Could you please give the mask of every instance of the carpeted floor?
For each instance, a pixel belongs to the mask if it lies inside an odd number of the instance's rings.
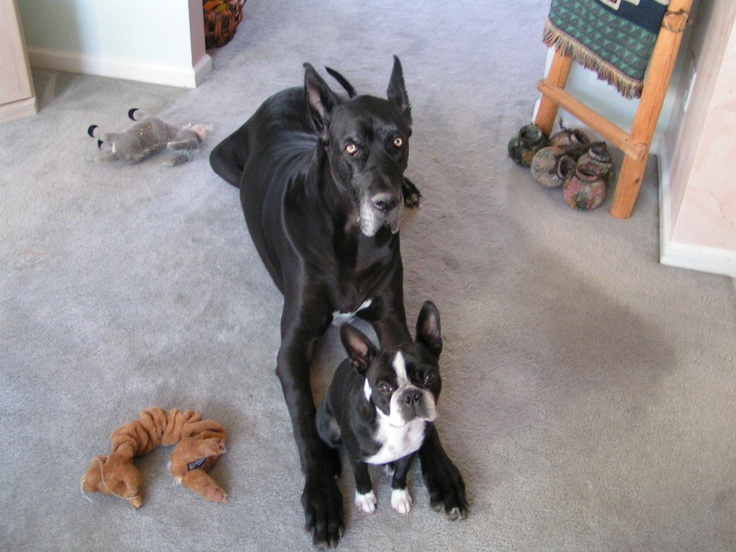
[[[445,381],[437,422],[446,448],[464,473],[472,509],[467,521],[450,522],[431,510],[417,467],[409,478],[416,505],[407,518],[392,512],[389,481],[375,473],[379,510],[369,517],[352,507],[353,482],[348,471],[342,481],[348,520],[342,550],[573,550],[733,550],[736,546],[736,305],[732,279],[658,265],[657,181],[653,159],[633,216],[628,222],[612,219],[605,207],[589,213],[570,210],[557,190],[544,190],[506,157],[506,142],[530,118],[546,56],[540,37],[549,2],[298,2],[249,0],[243,24],[231,45],[212,52],[215,70],[199,88],[191,91],[47,71],[33,71],[41,109],[37,116],[0,126],[0,463],[0,550],[282,551],[311,549],[299,500],[303,481],[275,368],[281,298],[259,260],[245,228],[237,192],[211,172],[206,157],[211,147],[241,124],[270,93],[302,82],[302,62],[339,69],[363,92],[384,95],[394,54],[401,56],[415,120],[408,175],[425,194],[421,209],[407,218],[402,230],[407,308],[412,324],[424,299],[432,299],[440,308],[446,348],[441,362]],[[228,450],[212,473],[231,495],[227,505],[212,504],[171,483],[163,447],[137,462],[146,480],[144,506],[138,512],[116,497],[82,496],[78,484],[93,455],[109,452],[109,432],[151,405],[197,409],[222,423],[229,432]],[[173,123],[208,122],[215,127],[198,160],[170,169],[154,158],[134,167],[100,163],[86,126],[125,128],[130,107],[140,107]],[[320,396],[342,354],[334,330],[327,337],[313,369],[316,392]]]

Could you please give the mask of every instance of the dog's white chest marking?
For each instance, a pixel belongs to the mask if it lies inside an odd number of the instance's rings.
[[[376,454],[365,460],[367,463],[380,465],[395,461],[416,451],[421,447],[425,434],[426,422],[418,418],[401,427],[393,427],[388,422],[388,417],[377,409],[377,415],[379,419],[379,428],[375,438],[382,446]]]
[[[359,312],[369,307],[372,303],[372,299],[367,299],[358,307],[356,311],[352,312],[341,312],[337,311],[333,312],[333,319],[332,324],[338,326],[344,323],[349,322],[354,319]]]

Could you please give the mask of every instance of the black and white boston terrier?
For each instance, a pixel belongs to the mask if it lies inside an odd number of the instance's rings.
[[[383,465],[393,471],[391,504],[396,511],[404,515],[410,513],[412,499],[406,487],[407,474],[412,462],[437,414],[436,404],[441,388],[438,360],[442,347],[439,312],[432,302],[428,301],[423,305],[417,322],[415,343],[406,343],[380,352],[361,331],[347,323],[340,327],[341,340],[349,356],[338,367],[324,399],[317,412],[316,421],[318,434],[329,446],[345,450],[353,467],[356,485],[355,505],[365,513],[373,513],[376,508],[376,496],[372,488],[368,464]]]

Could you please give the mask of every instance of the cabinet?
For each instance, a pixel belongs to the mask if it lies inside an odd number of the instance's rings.
[[[37,106],[30,68],[26,51],[24,37],[19,15],[17,0],[0,0],[0,68],[0,123],[35,114],[37,110]]]

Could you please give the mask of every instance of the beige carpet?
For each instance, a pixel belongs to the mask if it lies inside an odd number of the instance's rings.
[[[342,550],[476,551],[481,550],[736,550],[736,303],[731,279],[658,265],[657,182],[653,159],[632,219],[614,220],[606,209],[579,213],[566,206],[558,190],[544,190],[505,156],[508,139],[530,118],[546,56],[540,37],[549,2],[299,2],[248,0],[244,22],[231,45],[213,53],[215,69],[200,88],[191,91],[46,71],[33,71],[42,110],[37,116],[0,126],[0,485],[0,550],[246,551],[311,549],[299,500],[303,482],[275,367],[281,298],[261,264],[245,228],[236,191],[212,173],[205,157],[213,145],[241,124],[270,93],[302,82],[302,62],[340,69],[360,91],[384,95],[394,54],[400,55],[413,108],[414,130],[408,175],[424,192],[423,207],[405,221],[402,232],[407,310],[413,321],[423,300],[431,298],[440,308],[446,345],[438,425],[444,444],[465,475],[472,510],[466,522],[449,522],[432,511],[417,468],[409,478],[416,505],[408,517],[397,516],[389,506],[390,483],[375,473],[379,510],[369,517],[353,508],[350,472],[341,480],[348,520]],[[171,483],[163,447],[139,461],[146,482],[143,508],[137,512],[117,498],[81,495],[78,484],[92,456],[109,451],[108,433],[151,405],[198,409],[228,428],[229,450],[212,473],[231,494],[227,505],[214,505]],[[178,168],[163,167],[156,158],[132,167],[100,164],[87,125],[126,128],[126,111],[137,106],[175,123],[208,122],[215,126],[200,158]],[[342,354],[334,330],[327,338],[314,369],[315,388],[320,395]]]

